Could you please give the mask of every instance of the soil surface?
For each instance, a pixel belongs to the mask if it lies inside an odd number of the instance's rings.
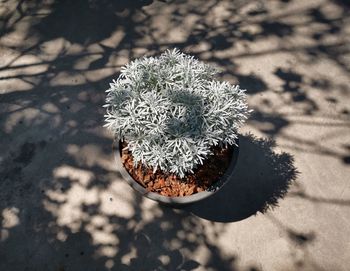
[[[158,193],[162,195],[172,197],[187,196],[206,190],[223,176],[231,161],[234,148],[231,145],[226,148],[214,147],[212,148],[213,154],[206,159],[203,164],[197,167],[192,174],[187,174],[183,179],[173,174],[166,173],[160,170],[153,173],[153,168],[145,166],[140,163],[134,168],[132,153],[127,149],[123,150],[127,146],[127,142],[121,142],[122,151],[121,152],[122,163],[128,172],[135,180],[149,191]]]

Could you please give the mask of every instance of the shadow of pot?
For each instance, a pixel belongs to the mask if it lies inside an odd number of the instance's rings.
[[[228,181],[224,188],[210,198],[204,200],[186,207],[185,210],[201,218],[217,222],[229,223],[245,219],[260,212],[263,213],[272,208],[278,206],[279,201],[285,197],[291,184],[295,181],[299,172],[294,165],[294,161],[293,156],[285,152],[275,151],[276,144],[274,140],[267,138],[259,138],[249,134],[239,135],[240,143],[240,155],[234,170],[230,177],[233,180]]]
[[[142,195],[150,199],[166,205],[171,207],[175,207],[180,208],[205,199],[213,195],[217,192],[231,179],[230,177],[232,174],[236,165],[239,153],[239,141],[237,138],[236,142],[237,146],[233,146],[233,150],[231,159],[228,167],[224,174],[211,186],[207,190],[200,192],[198,192],[192,195],[177,197],[172,197],[164,196],[158,193],[149,191],[144,187],[137,182],[129,173],[125,168],[122,162],[121,157],[121,151],[120,142],[117,143],[116,140],[113,144],[113,151],[114,151],[117,169],[120,173],[125,181],[135,190]]]

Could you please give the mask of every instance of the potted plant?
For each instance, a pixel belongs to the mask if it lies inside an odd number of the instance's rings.
[[[214,78],[218,71],[211,66],[182,53],[178,49],[166,51],[158,57],[145,57],[135,60],[124,66],[118,79],[113,81],[107,91],[106,104],[105,126],[113,132],[115,136],[116,157],[118,169],[131,186],[149,198],[165,203],[178,204],[185,204],[200,200],[216,192],[227,180],[232,171],[238,155],[238,136],[237,132],[249,115],[245,91],[237,85],[232,85],[227,82],[219,82]]]

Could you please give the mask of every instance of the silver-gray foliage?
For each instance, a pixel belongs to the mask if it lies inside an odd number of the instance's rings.
[[[164,52],[160,57],[146,57],[132,61],[122,68],[119,78],[111,83],[106,99],[106,105],[105,126],[112,130],[117,138],[127,141],[129,149],[133,156],[135,165],[140,162],[145,165],[168,172],[174,173],[181,177],[187,172],[192,172],[198,164],[202,164],[205,158],[211,154],[211,147],[215,145],[235,144],[238,129],[245,121],[249,113],[247,105],[245,91],[240,89],[238,85],[231,85],[227,82],[220,82],[213,79],[218,70],[176,50]]]

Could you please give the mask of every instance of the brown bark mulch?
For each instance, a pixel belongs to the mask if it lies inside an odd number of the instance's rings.
[[[164,196],[175,197],[192,195],[192,194],[206,190],[212,185],[219,180],[222,175],[224,174],[230,163],[234,149],[231,145],[226,148],[214,147],[212,148],[213,154],[208,157],[204,162],[203,165],[199,165],[192,174],[187,174],[183,179],[173,174],[166,173],[158,169],[154,174],[152,168],[139,164],[134,168],[132,153],[128,150],[123,150],[127,146],[127,142],[121,142],[121,157],[123,165],[131,176],[141,185],[149,191],[158,193]]]

